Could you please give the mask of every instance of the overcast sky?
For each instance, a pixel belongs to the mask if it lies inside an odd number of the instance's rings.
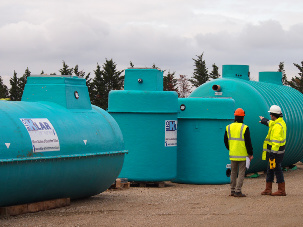
[[[191,78],[194,68],[192,59],[204,52],[204,59],[210,71],[214,62],[219,68],[221,74],[223,64],[245,64],[250,66],[251,76],[257,81],[259,71],[277,71],[280,62],[284,62],[286,71],[288,77],[297,76],[298,71],[293,64],[303,62],[303,0],[278,1],[270,0],[256,0],[252,1],[234,0],[146,0],[142,1],[136,0],[123,1],[119,0],[47,0],[0,0],[0,74],[7,84],[15,69],[20,78],[28,66],[32,74],[40,74],[43,69],[46,74],[54,73],[59,74],[63,59],[71,68],[79,64],[79,69],[93,74],[98,62],[101,66],[107,59],[113,59],[119,70],[127,69],[131,60],[136,67],[150,67],[154,64],[163,70],[174,72],[178,75],[184,74]]]

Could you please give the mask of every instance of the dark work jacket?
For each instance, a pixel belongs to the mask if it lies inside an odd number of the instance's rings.
[[[245,132],[244,135],[245,144],[247,151],[247,152],[249,156],[253,155],[253,149],[251,141],[249,127],[247,127]],[[229,147],[228,140],[227,131],[225,129],[224,142],[226,147],[229,151]],[[240,122],[238,123],[242,123],[244,122]]]

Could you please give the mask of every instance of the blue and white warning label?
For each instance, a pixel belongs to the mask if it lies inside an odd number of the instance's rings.
[[[33,152],[40,152],[55,151],[59,151],[60,149],[59,140],[56,132],[53,126],[47,118],[30,118],[32,119],[24,118],[20,118],[21,122],[23,123],[27,130],[31,139],[33,150]]]
[[[177,146],[177,121],[175,120],[166,120],[165,123],[165,147],[176,146]]]

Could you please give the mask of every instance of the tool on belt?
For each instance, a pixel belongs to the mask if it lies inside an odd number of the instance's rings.
[[[275,169],[276,165],[275,159],[269,159],[270,169]]]

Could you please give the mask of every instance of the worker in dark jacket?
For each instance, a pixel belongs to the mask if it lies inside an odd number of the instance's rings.
[[[224,142],[226,147],[229,151],[229,157],[231,161],[231,179],[230,183],[231,187],[231,196],[238,197],[246,197],[246,195],[242,193],[241,189],[243,184],[246,168],[246,159],[248,156],[251,161],[253,158],[253,150],[251,142],[250,133],[249,128],[243,122],[245,114],[244,109],[239,108],[234,112],[235,118],[235,122],[227,126],[225,131]]]

